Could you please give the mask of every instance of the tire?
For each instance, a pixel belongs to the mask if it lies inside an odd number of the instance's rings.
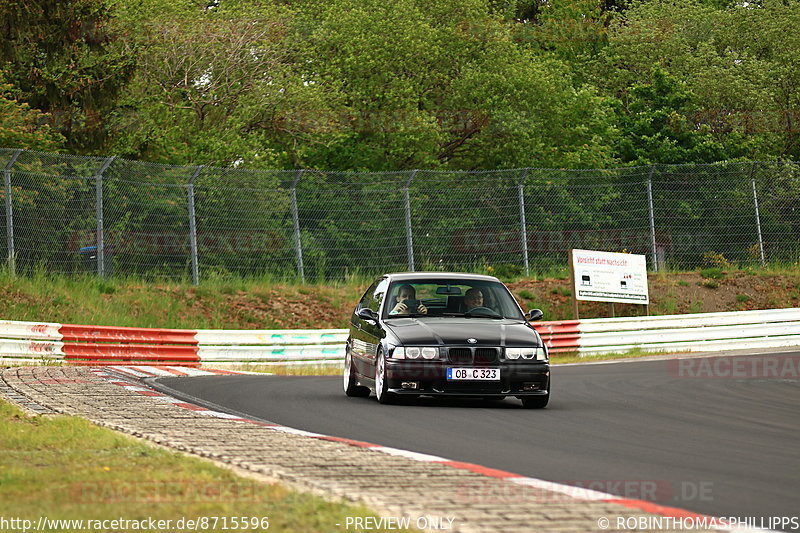
[[[382,404],[394,404],[397,398],[395,394],[388,391],[388,384],[386,380],[385,363],[385,358],[383,352],[379,349],[376,359],[375,376],[375,389],[377,401]]]
[[[549,392],[547,395],[537,396],[524,396],[520,398],[522,402],[524,408],[529,409],[541,409],[547,406],[549,399]]]
[[[346,352],[343,376],[343,385],[345,394],[349,397],[368,397],[370,393],[370,389],[362,386],[358,386],[356,380],[356,376],[352,361],[352,357],[349,348]]]

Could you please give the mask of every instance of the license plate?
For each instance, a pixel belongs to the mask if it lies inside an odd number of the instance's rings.
[[[500,374],[499,369],[495,368],[447,368],[447,381],[500,381]]]

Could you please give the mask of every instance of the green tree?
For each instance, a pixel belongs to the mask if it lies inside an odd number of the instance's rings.
[[[618,148],[620,159],[636,165],[648,165],[654,163],[686,163],[713,162],[729,158],[723,144],[715,139],[707,125],[698,127],[688,118],[695,115],[694,96],[682,83],[657,67],[652,74],[653,83],[638,83],[629,87],[622,111],[620,127],[623,133],[619,139]]]
[[[21,148],[48,151],[57,151],[63,145],[64,139],[61,135],[50,128],[47,116],[39,111],[30,107],[27,103],[17,101],[12,95],[13,85],[4,82],[4,73],[0,71],[0,148]]]
[[[337,114],[351,119],[336,126],[346,134],[305,157],[307,163],[320,168],[386,170],[409,168],[495,168],[502,166],[607,164],[612,160],[605,140],[614,133],[604,101],[590,89],[575,85],[568,68],[559,62],[536,56],[515,43],[509,27],[482,0],[397,1],[393,2],[338,0],[307,16],[311,44],[306,75],[340,95],[342,105]]]
[[[605,9],[603,2],[596,0],[573,0],[569,2],[555,2],[544,4],[540,7],[535,21],[524,21],[516,26],[517,38],[532,47],[577,64],[572,69],[579,71],[581,63],[593,56],[606,45],[607,37],[607,28],[611,12]]]
[[[684,115],[697,131],[709,131],[717,141],[726,145],[728,157],[744,156],[753,159],[797,159],[800,155],[794,118],[800,99],[800,38],[796,30],[800,17],[800,1],[765,0],[760,3],[741,3],[653,0],[647,2],[637,2],[612,24],[609,34],[609,44],[595,65],[592,79],[606,94],[614,94],[626,102],[634,86],[653,84],[654,68],[660,69],[679,82],[691,98],[678,113]]]
[[[315,130],[314,113],[329,100],[314,86],[306,83],[295,71],[295,46],[287,37],[292,14],[288,8],[227,2],[214,9],[205,9],[189,2],[160,11],[157,2],[146,2],[134,9],[130,4],[121,16],[134,35],[127,43],[129,53],[138,57],[136,75],[112,120],[116,134],[115,151],[121,154],[164,162],[275,168],[294,165],[295,161],[280,141],[290,146],[301,144],[306,130]]]
[[[90,152],[101,148],[105,139],[105,114],[114,106],[118,95],[132,71],[133,63],[122,51],[119,45],[120,35],[115,31],[111,10],[105,0],[35,0],[24,2],[5,2],[0,5],[0,67],[8,72],[7,81],[12,85],[19,99],[46,114],[51,120],[53,129],[64,135],[67,149],[80,152]]]

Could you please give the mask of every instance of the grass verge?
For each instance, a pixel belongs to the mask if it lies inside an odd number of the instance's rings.
[[[51,520],[84,520],[83,528],[62,524],[67,527],[56,527],[54,523],[44,530],[61,531],[104,530],[127,531],[191,530],[175,526],[180,519],[212,520],[217,517],[217,527],[199,528],[206,531],[223,531],[223,516],[228,530],[296,532],[327,532],[343,530],[346,517],[376,516],[366,508],[330,502],[309,494],[298,492],[277,484],[268,484],[246,479],[204,460],[163,449],[92,424],[80,418],[63,416],[28,417],[7,402],[0,400],[0,501],[4,502],[2,515],[5,520],[30,520],[36,526],[41,516]],[[88,520],[118,520],[141,521],[151,519],[173,521],[170,528],[115,528],[109,524],[104,527],[86,528]],[[256,518],[258,523],[248,522],[249,527],[232,527],[234,518]],[[262,518],[267,518],[269,527],[263,527]]]
[[[619,353],[612,353],[592,355],[585,355],[581,356],[576,353],[563,353],[551,355],[550,360],[551,365],[582,363],[601,361],[607,361],[623,359],[632,359],[664,355],[675,352],[663,351],[646,351],[638,348],[634,348],[625,352]]]

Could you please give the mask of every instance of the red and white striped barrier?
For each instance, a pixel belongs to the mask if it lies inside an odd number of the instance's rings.
[[[0,357],[27,361],[36,360],[63,360],[73,364],[142,364],[199,366],[198,344],[195,331],[166,329],[75,325],[70,324],[0,321]]]
[[[343,359],[347,330],[334,329],[324,330],[189,330],[77,325],[67,324],[0,321],[0,359],[9,359],[18,362],[32,362],[63,359],[71,364],[106,365],[169,365],[198,366],[202,363],[221,363],[252,362],[268,364],[316,364],[332,360],[337,362]]]
[[[68,324],[0,321],[0,358],[18,361],[64,360],[72,364],[177,365],[195,367],[203,363],[219,364],[248,362],[271,365],[291,365],[337,363],[344,359],[344,344],[348,334],[347,329],[307,330],[190,330],[72,325]],[[737,312],[539,322],[533,324],[553,353],[574,352],[583,355],[625,352],[634,349],[645,351],[716,351],[732,349],[800,347],[800,308],[784,309]]]

